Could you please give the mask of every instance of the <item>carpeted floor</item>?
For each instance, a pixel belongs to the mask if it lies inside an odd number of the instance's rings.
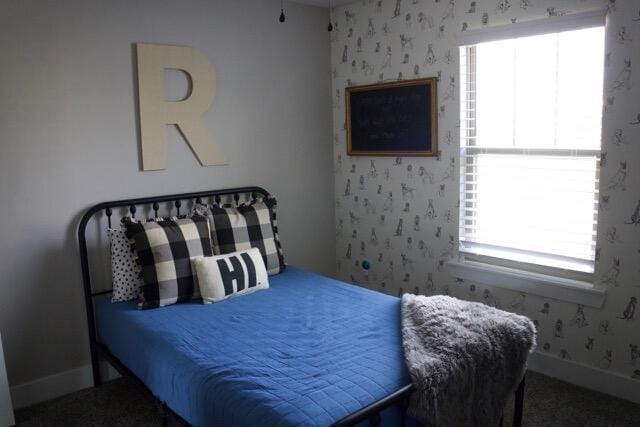
[[[95,389],[82,390],[57,399],[17,411],[15,415],[18,426],[159,426],[161,422],[152,399],[136,384],[126,379],[118,379]],[[524,426],[640,426],[640,405],[581,388],[549,377],[534,373],[528,373],[525,397]],[[511,425],[513,401],[511,401],[505,414],[506,426]]]

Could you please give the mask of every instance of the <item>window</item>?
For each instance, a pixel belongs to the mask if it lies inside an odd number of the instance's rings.
[[[525,263],[535,270],[553,271],[560,275],[564,272],[589,275],[593,273],[597,227],[604,59],[604,19],[600,17],[598,26],[574,24],[554,32],[536,25],[527,35],[467,44],[461,47],[461,183],[460,206],[460,252],[466,257],[483,259],[509,266],[512,262]]]

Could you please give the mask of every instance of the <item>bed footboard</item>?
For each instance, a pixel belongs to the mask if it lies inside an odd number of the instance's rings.
[[[410,384],[387,396],[345,417],[334,424],[334,427],[342,427],[353,426],[363,421],[368,420],[372,426],[378,426],[380,423],[380,413],[384,410],[394,405],[399,405],[403,408],[403,412],[408,406],[410,396],[414,389],[413,384]],[[402,424],[404,424],[404,415],[402,419]]]
[[[411,395],[415,387],[411,384],[347,416],[334,424],[334,427],[345,427],[354,426],[367,420],[371,426],[376,427],[380,425],[381,419],[380,413],[386,409],[394,405],[398,405],[402,408],[403,414],[400,425],[404,427],[406,409],[408,408],[409,400]],[[515,392],[514,412],[513,427],[522,427],[524,403],[525,374],[519,384]],[[500,419],[500,427],[502,427],[503,419]]]

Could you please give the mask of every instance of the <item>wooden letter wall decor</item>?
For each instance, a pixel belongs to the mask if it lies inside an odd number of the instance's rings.
[[[137,43],[138,90],[142,165],[142,170],[157,170],[166,168],[166,124],[176,124],[202,166],[228,164],[203,120],[203,115],[210,107],[215,96],[216,82],[214,68],[203,54],[189,47]],[[164,91],[164,69],[176,69],[184,71],[191,79],[191,90],[185,99],[174,101],[165,100]]]

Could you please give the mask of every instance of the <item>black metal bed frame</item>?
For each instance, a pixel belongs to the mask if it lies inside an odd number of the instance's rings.
[[[176,215],[180,216],[180,210],[183,201],[194,201],[199,204],[203,199],[213,198],[219,204],[222,197],[232,196],[236,205],[240,202],[240,194],[249,195],[254,199],[259,195],[266,197],[270,193],[261,187],[252,186],[227,189],[128,199],[100,203],[89,208],[79,222],[78,236],[86,312],[88,327],[90,350],[94,388],[102,384],[99,361],[101,357],[111,364],[121,375],[132,379],[152,396],[165,424],[190,425],[164,403],[154,396],[150,389],[103,344],[99,342],[96,331],[94,311],[94,298],[112,293],[112,289],[93,292],[86,237],[87,225],[95,215],[104,210],[110,228],[114,208],[127,208],[132,217],[136,216],[137,206],[150,206],[157,218],[161,203],[172,202],[176,210]],[[345,417],[333,425],[337,427],[353,426],[367,420],[374,426],[380,425],[380,412],[392,406],[399,405],[404,412],[408,406],[410,397],[415,387],[410,384],[367,406]],[[524,377],[515,392],[514,427],[521,427],[524,392]],[[404,424],[404,416],[401,423]]]

